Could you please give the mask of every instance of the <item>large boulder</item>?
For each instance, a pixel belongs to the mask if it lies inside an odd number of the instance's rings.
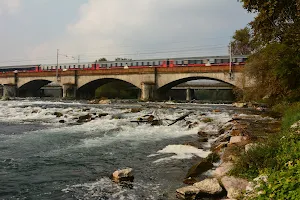
[[[234,136],[230,138],[230,144],[233,144],[240,143],[247,140],[247,137],[245,136]]]
[[[216,168],[212,174],[215,177],[219,178],[225,176],[233,167],[234,166],[232,162],[223,162],[220,166]]]
[[[213,168],[213,164],[209,161],[205,159],[196,164],[191,167],[188,171],[188,172],[186,176],[186,178],[192,177],[196,177],[209,170],[212,168]]]
[[[115,171],[112,175],[112,179],[116,182],[127,181],[133,181],[134,178],[133,173],[133,169],[131,168],[127,168],[119,170]]]
[[[200,191],[197,187],[193,186],[185,186],[187,187],[183,187],[176,190],[177,194],[177,197],[181,199],[183,199],[194,200],[199,192]]]
[[[246,191],[246,188],[248,185],[249,184],[247,180],[239,178],[237,178],[230,176],[224,176],[221,180],[222,183],[227,192],[227,196],[228,198],[237,199],[241,196],[244,191]]]
[[[223,190],[218,181],[216,178],[209,178],[202,181],[195,183],[193,186],[197,187],[199,189],[199,193],[203,193],[213,195],[220,194],[222,191]]]

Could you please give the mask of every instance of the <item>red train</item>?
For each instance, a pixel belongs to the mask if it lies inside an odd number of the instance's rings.
[[[207,66],[228,66],[230,62],[229,56],[212,56],[208,57],[185,57],[181,58],[159,59],[154,59],[132,60],[108,61],[91,62],[81,63],[62,63],[58,65],[58,71],[75,70],[95,70],[117,68],[133,68],[156,67],[177,67],[186,66],[190,67]],[[0,67],[0,72],[4,73],[13,71],[18,72],[24,72],[22,71],[30,72],[55,71],[57,64],[46,64],[48,65],[41,64],[36,65],[30,65],[8,66],[4,66]],[[247,56],[232,56],[232,65],[237,65],[235,64],[243,65],[247,59]]]

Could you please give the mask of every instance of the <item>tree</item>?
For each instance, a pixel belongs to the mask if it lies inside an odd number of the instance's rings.
[[[249,11],[253,13],[257,13],[256,19],[249,24],[253,28],[255,38],[264,44],[268,44],[274,42],[281,42],[295,41],[294,45],[297,45],[299,51],[299,47],[300,37],[299,38],[300,30],[300,0],[254,0],[238,0],[243,2],[243,7]]]
[[[104,58],[101,58],[95,61],[95,62],[108,61],[107,59],[103,57]]]
[[[258,14],[250,24],[253,35],[252,42],[256,43],[253,55],[250,56],[247,62],[245,70],[247,76],[248,76],[255,80],[255,85],[246,92],[248,96],[252,97],[261,98],[265,96],[271,97],[271,99],[280,101],[285,100],[292,101],[300,99],[300,14],[299,10],[300,6],[298,0],[258,0],[254,1],[250,0],[240,0],[243,4],[244,8],[251,12]],[[247,34],[245,38],[247,39]]]
[[[236,31],[233,37],[233,41],[231,42],[232,52],[235,55],[247,55],[251,54],[252,49],[251,38],[250,28],[248,27],[246,27],[242,29]]]

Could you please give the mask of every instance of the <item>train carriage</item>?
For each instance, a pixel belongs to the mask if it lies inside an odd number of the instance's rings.
[[[58,65],[58,70],[56,64],[42,65],[28,65],[8,66],[4,66],[0,67],[0,72],[4,73],[7,72],[21,72],[25,71],[30,72],[51,71],[55,71],[57,70],[61,71],[74,70],[100,70],[118,68],[135,68],[158,67],[162,67],[167,68],[187,66],[188,67],[214,66],[230,66],[230,60],[229,56],[211,56],[209,57],[184,57],[178,58],[156,59],[132,60],[108,61],[93,62],[77,63],[62,63]],[[244,65],[247,59],[247,56],[241,55],[232,56],[232,65]]]

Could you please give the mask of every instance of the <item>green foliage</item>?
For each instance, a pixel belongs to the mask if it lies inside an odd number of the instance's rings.
[[[249,26],[244,28],[236,31],[233,37],[233,42],[231,42],[232,48],[232,53],[235,55],[247,55],[251,54],[252,48],[253,50],[251,40],[252,39]]]
[[[300,13],[299,15],[300,4],[298,0],[271,0],[267,1],[263,0],[258,0],[254,1],[250,0],[240,0],[243,4],[244,8],[251,12],[258,14],[250,24],[252,36],[250,40],[253,45],[255,53],[249,57],[246,67],[246,75],[252,78],[255,82],[254,86],[245,90],[245,100],[258,100],[264,98],[269,98],[271,103],[276,103],[282,101],[291,101],[291,102],[300,100],[300,26]],[[249,36],[244,34],[239,34],[244,38],[243,42],[249,40]]]
[[[290,48],[290,47],[284,44],[275,43],[266,46],[266,47],[250,56],[245,69],[245,75],[255,80],[256,80],[254,86],[245,91],[253,100],[261,99],[266,96],[274,101],[272,102],[285,100],[288,101],[295,101],[300,99],[300,68],[299,64],[300,60],[300,55],[294,55],[294,52]]]
[[[101,58],[95,61],[96,62],[107,61],[107,59],[105,58]]]
[[[299,135],[300,128],[291,128],[291,125],[300,120],[300,103],[295,103],[292,105],[284,105],[279,109],[285,108],[285,112],[282,121],[282,131],[275,135],[270,135],[267,140],[262,143],[256,148],[250,150],[246,153],[243,153],[236,163],[234,168],[231,172],[232,175],[238,176],[250,179],[256,178],[259,174],[265,174],[269,177],[267,183],[261,183],[261,187],[257,191],[262,191],[261,195],[254,199],[298,199],[300,195],[300,159],[300,133]]]
[[[248,12],[257,13],[255,20],[250,23],[251,27],[254,32],[255,39],[261,41],[264,45],[272,42],[276,42],[283,43],[288,41],[293,40],[297,42],[299,48],[299,31],[299,25],[300,21],[299,18],[299,14],[300,4],[298,0],[254,0],[240,0],[243,4],[244,8],[248,10]]]
[[[261,182],[261,186],[257,189],[260,191],[264,191],[259,195],[254,199],[285,199],[298,200],[300,195],[300,160],[296,160],[295,162],[289,162],[285,164],[282,170],[278,171],[271,172],[268,178],[268,179],[267,183],[263,184]]]
[[[291,105],[290,104],[288,108],[285,108],[284,116],[282,120],[282,128],[284,131],[288,131],[292,125],[296,122],[300,120],[300,102],[299,102]]]

